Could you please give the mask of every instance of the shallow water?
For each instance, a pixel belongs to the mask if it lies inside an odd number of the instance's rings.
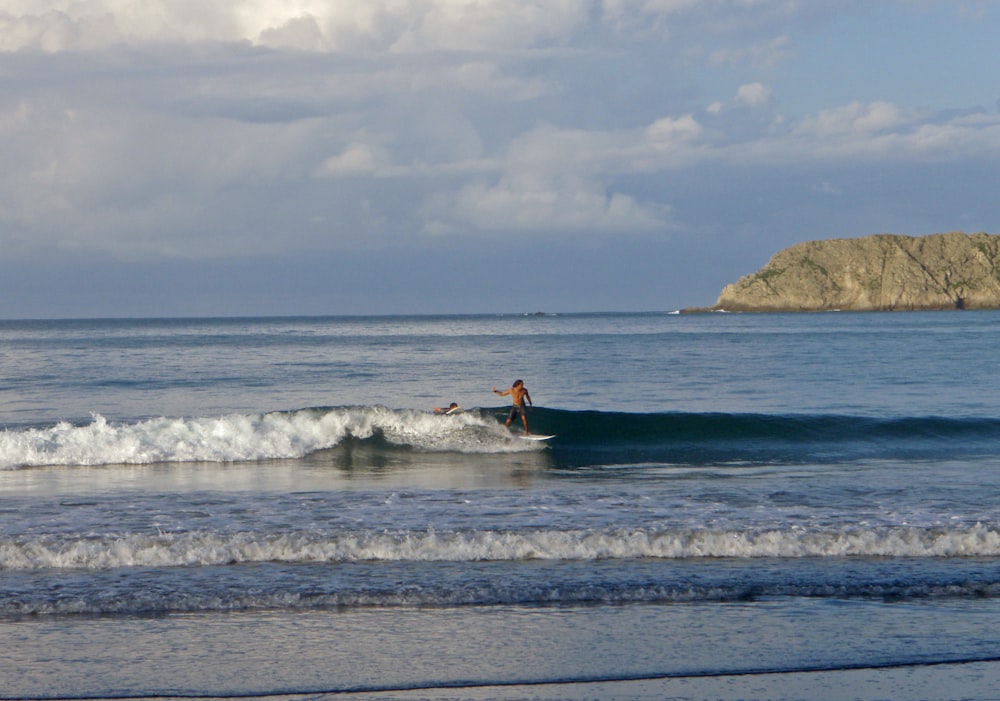
[[[38,620],[4,624],[4,668],[22,671],[4,695],[89,696],[346,694],[431,698],[585,698],[589,687],[605,698],[640,698],[651,689],[670,689],[676,698],[698,698],[710,688],[744,692],[755,687],[763,692],[773,684],[789,687],[793,693],[824,688],[819,679],[873,678],[917,675],[940,680],[920,690],[923,698],[989,698],[975,695],[984,682],[955,688],[955,670],[940,670],[943,662],[996,681],[997,607],[994,601],[948,601],[887,604],[870,600],[786,599],[715,604],[601,606],[424,608],[246,612],[119,618]]]

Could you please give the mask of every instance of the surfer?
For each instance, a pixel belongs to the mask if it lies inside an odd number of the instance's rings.
[[[447,407],[438,407],[434,409],[434,414],[444,414],[449,415],[461,412],[461,408],[457,402],[453,402]]]
[[[523,380],[517,379],[509,389],[502,391],[498,391],[495,385],[493,388],[493,392],[500,396],[511,396],[513,404],[509,416],[504,425],[509,428],[512,422],[519,416],[522,420],[526,435],[530,434],[528,422],[525,400],[532,409],[533,407],[533,402],[527,389],[524,385]]]

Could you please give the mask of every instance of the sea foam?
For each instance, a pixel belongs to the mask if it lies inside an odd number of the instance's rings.
[[[364,562],[473,562],[550,560],[583,561],[639,558],[680,559],[707,558],[1000,557],[1000,531],[980,524],[948,529],[904,527],[826,531],[774,530],[755,532],[696,530],[658,531],[626,530],[436,531],[401,530],[319,531],[262,534],[243,532],[122,533],[98,537],[45,535],[0,541],[0,571],[44,569],[107,569],[123,567],[205,566],[271,562],[303,563]]]
[[[434,451],[485,452],[535,450],[539,447],[514,441],[493,417],[474,412],[445,417],[423,412],[372,407],[345,407],[193,418],[155,418],[129,423],[113,423],[96,413],[89,424],[79,426],[63,421],[52,427],[0,432],[0,470],[39,466],[82,466],[112,464],[148,464],[162,462],[231,462],[297,458],[338,445],[346,439],[368,440],[378,437],[390,444]]]

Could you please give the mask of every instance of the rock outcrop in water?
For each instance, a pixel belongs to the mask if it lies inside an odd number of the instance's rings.
[[[1000,309],[1000,236],[983,233],[969,234],[954,232],[917,237],[883,234],[853,239],[820,240],[798,244],[778,252],[763,268],[725,287],[712,310],[732,311],[880,311],[901,310]]]

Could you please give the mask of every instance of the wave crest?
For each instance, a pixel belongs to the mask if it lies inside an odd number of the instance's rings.
[[[969,417],[910,417],[880,418],[845,416],[667,413],[640,414],[536,408],[531,416],[534,430],[559,435],[550,445],[513,440],[500,422],[501,409],[472,410],[452,417],[376,406],[354,406],[193,418],[154,418],[136,422],[112,423],[96,413],[89,424],[74,425],[64,421],[51,427],[0,431],[0,470],[50,465],[74,466],[168,462],[234,462],[297,458],[353,440],[370,442],[377,448],[480,454],[545,450],[549,447],[561,467],[649,463],[678,464],[828,464],[872,459],[921,460],[996,455],[1000,441],[1000,419]]]
[[[206,532],[104,535],[98,538],[47,536],[0,542],[0,571],[43,569],[107,569],[125,567],[205,566],[268,562],[311,563],[391,561],[396,562],[469,562],[550,560],[581,561],[620,559],[909,557],[1000,557],[1000,530],[980,524],[962,528],[932,528],[898,527],[836,531],[767,530],[756,532],[696,530],[658,531],[632,530],[592,531],[588,530],[488,531],[375,531],[271,534]]]
[[[373,407],[341,407],[248,415],[236,414],[210,418],[155,418],[137,422],[115,424],[96,413],[86,426],[61,422],[52,427],[0,432],[0,469],[46,466],[83,466],[113,464],[149,464],[163,462],[233,462],[299,458],[320,450],[332,448],[347,440],[382,440],[391,445],[433,451],[451,451],[475,453],[536,450],[541,446],[512,441],[509,434],[493,417],[474,412],[444,417],[421,412]]]

